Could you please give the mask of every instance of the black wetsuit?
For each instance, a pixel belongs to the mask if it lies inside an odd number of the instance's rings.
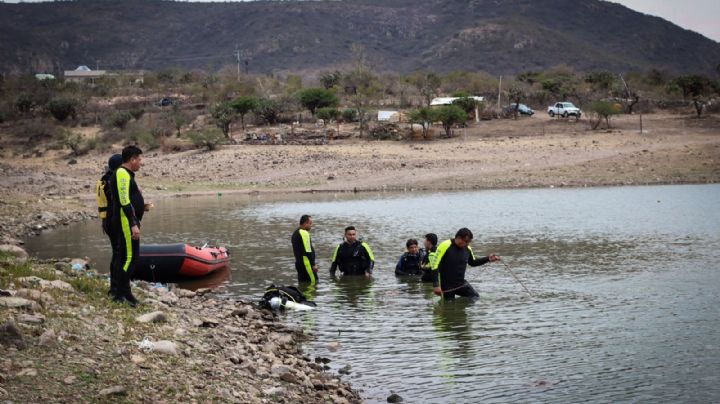
[[[420,253],[416,254],[413,254],[406,252],[400,258],[396,266],[395,271],[395,275],[401,276],[416,275],[420,275],[422,272],[421,268],[422,256]]]
[[[465,279],[466,266],[479,266],[489,262],[489,257],[485,257],[475,258],[472,250],[468,247],[461,248],[455,245],[454,240],[447,240],[440,244],[437,249],[436,261],[432,273],[434,287],[440,287],[443,292],[443,298],[447,300],[453,299],[457,295],[476,299],[479,295],[469,283]]]
[[[434,245],[430,251],[425,251],[423,255],[422,264],[421,262],[422,275],[421,280],[428,283],[432,282],[432,263],[435,259],[437,247]]]
[[[113,174],[110,179],[109,186],[112,197],[111,208],[109,212],[109,228],[116,238],[116,244],[117,248],[115,264],[111,268],[111,290],[115,290],[115,297],[133,299],[130,288],[130,280],[133,274],[139,251],[140,240],[132,240],[131,229],[134,225],[139,227],[144,213],[144,199],[140,190],[135,181],[133,172],[121,166]]]
[[[332,257],[332,264],[330,270],[331,275],[334,276],[338,268],[344,276],[353,275],[360,275],[371,274],[374,268],[374,256],[369,246],[365,242],[360,241],[350,244],[345,241],[337,246]]]
[[[293,233],[291,237],[291,242],[295,259],[295,266],[298,276],[298,282],[308,282],[313,284],[317,282],[317,275],[313,269],[315,265],[315,252],[309,232],[306,230],[298,228]]]

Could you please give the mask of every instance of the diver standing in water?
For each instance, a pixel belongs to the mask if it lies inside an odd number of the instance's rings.
[[[345,228],[344,241],[335,248],[332,258],[332,264],[330,270],[331,277],[335,275],[338,268],[344,276],[355,275],[370,277],[373,272],[375,260],[374,255],[368,244],[361,240],[357,240],[357,232],[355,226],[349,226]]]
[[[418,241],[415,239],[409,239],[406,243],[406,251],[400,258],[396,265],[395,272],[395,276],[408,276],[419,275],[422,273],[421,269],[422,255],[419,250],[418,245]]]
[[[422,262],[421,264],[422,274],[421,280],[424,282],[432,282],[432,265],[435,260],[436,256],[438,238],[436,234],[432,233],[425,234],[424,247],[425,247]]]
[[[454,239],[447,240],[439,244],[437,248],[436,257],[432,269],[432,279],[435,294],[442,296],[444,300],[452,300],[456,295],[474,299],[480,296],[475,290],[465,279],[465,273],[467,265],[475,267],[491,262],[500,261],[500,257],[494,254],[477,259],[469,245],[473,238],[472,232],[466,228],[461,228],[456,234]]]
[[[312,217],[308,215],[302,215],[300,219],[299,226],[293,233],[291,237],[291,242],[295,259],[295,265],[298,275],[298,282],[315,284],[318,280],[317,275],[318,268],[315,262],[315,252],[309,232],[313,225]]]

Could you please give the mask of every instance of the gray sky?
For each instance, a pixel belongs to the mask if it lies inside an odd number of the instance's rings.
[[[612,2],[622,4],[631,9],[648,14],[658,16],[672,22],[681,27],[698,32],[720,43],[720,0],[612,0]]]
[[[720,0],[610,0],[613,2],[622,4],[630,8],[643,13],[658,16],[670,21],[684,28],[698,32],[720,43]],[[22,0],[1,0],[0,1],[16,3]],[[25,2],[36,2],[45,0],[23,0]],[[226,1],[224,0],[194,0],[197,1]],[[232,1],[249,1],[247,0],[229,0]]]

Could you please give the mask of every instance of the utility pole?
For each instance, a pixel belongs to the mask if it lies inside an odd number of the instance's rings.
[[[501,95],[502,80],[502,76],[500,76],[499,83],[498,92],[498,96],[497,107],[498,111],[500,111]]]
[[[236,45],[235,55],[237,60],[237,81],[240,81],[240,51]]]

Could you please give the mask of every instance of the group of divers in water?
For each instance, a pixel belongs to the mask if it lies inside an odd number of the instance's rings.
[[[142,150],[135,145],[124,147],[121,154],[110,156],[107,171],[97,183],[98,208],[104,232],[108,236],[112,249],[112,257],[110,267],[110,294],[114,301],[136,306],[138,301],[131,292],[130,284],[139,254],[141,221],[145,212],[152,208],[152,203],[146,203],[134,177],[136,172],[142,167]],[[465,279],[466,265],[477,266],[501,260],[500,256],[493,254],[477,258],[470,246],[474,235],[468,228],[460,228],[453,238],[438,243],[438,236],[432,233],[425,234],[424,249],[420,250],[417,239],[409,239],[406,244],[407,251],[400,257],[394,272],[399,276],[420,277],[423,282],[432,282],[434,293],[447,300],[460,296],[474,299],[480,296]],[[336,247],[332,255],[331,275],[335,276],[338,270],[345,276],[371,276],[375,262],[375,257],[369,245],[358,238],[355,226],[345,228],[344,241]],[[298,279],[301,284],[316,284],[318,280],[318,267],[310,233],[313,226],[313,218],[304,214],[300,219],[298,228],[292,234],[291,239]]]
[[[500,256],[493,254],[486,256],[476,257],[470,245],[473,239],[473,233],[467,228],[460,228],[453,238],[438,243],[438,236],[433,233],[426,234],[424,240],[424,249],[420,249],[417,239],[409,239],[406,243],[406,252],[402,254],[395,268],[395,275],[402,277],[418,277],[424,282],[432,283],[434,293],[447,301],[459,296],[475,299],[480,295],[465,279],[467,264],[474,267],[501,260]],[[334,278],[338,270],[345,276],[371,276],[374,268],[375,258],[371,248],[367,243],[357,238],[357,229],[353,226],[345,227],[344,240],[333,250],[330,274]],[[301,284],[314,284],[318,282],[318,268],[315,250],[312,243],[310,232],[313,226],[313,218],[309,215],[301,215],[299,226],[293,233],[291,239],[298,279]]]

